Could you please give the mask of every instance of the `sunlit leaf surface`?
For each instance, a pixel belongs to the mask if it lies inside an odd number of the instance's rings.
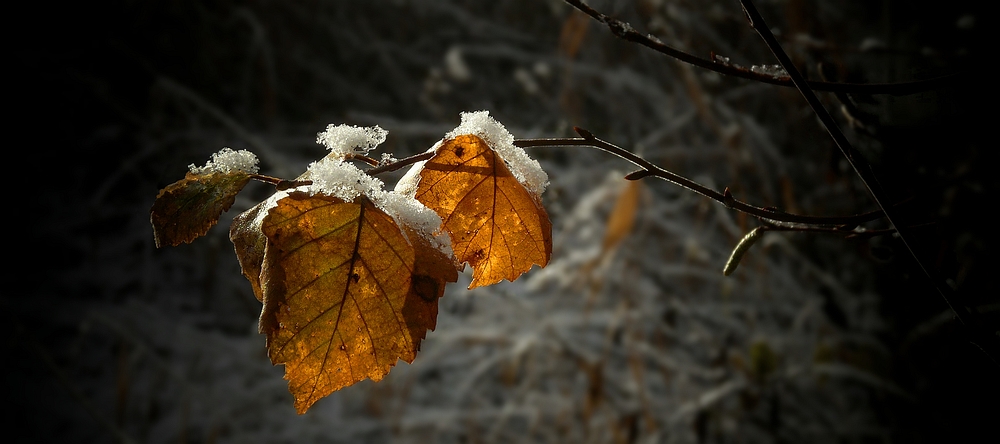
[[[264,305],[260,322],[261,332],[266,334],[269,354],[273,363],[283,364],[297,411],[303,413],[319,399],[339,389],[365,379],[380,380],[400,358],[411,363],[426,332],[435,326],[438,299],[447,280],[456,278],[453,267],[439,268],[432,264],[450,262],[425,250],[420,242],[414,247],[393,220],[366,198],[360,197],[353,202],[345,202],[333,197],[294,192],[279,201],[263,220],[262,229],[267,241],[260,277]]]
[[[435,155],[424,165],[416,193],[416,198],[441,216],[444,228],[451,236],[454,253],[458,263],[469,263],[474,269],[470,288],[493,284],[505,279],[512,281],[535,265],[546,266],[551,255],[551,223],[538,198],[531,193],[512,175],[502,159],[479,136],[463,135],[442,143]]]

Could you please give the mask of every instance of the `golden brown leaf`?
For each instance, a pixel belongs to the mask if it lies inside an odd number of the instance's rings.
[[[260,323],[261,332],[266,334],[270,358],[274,364],[283,364],[297,412],[303,413],[319,399],[337,390],[365,379],[381,380],[400,358],[411,363],[427,330],[435,327],[438,300],[446,280],[456,278],[434,265],[442,259],[421,248],[419,242],[411,244],[392,218],[380,210],[366,197],[357,197],[354,202],[344,202],[334,197],[293,192],[276,203],[264,219],[261,228],[267,240],[260,278],[264,302]]]
[[[153,226],[154,238],[157,247],[168,245],[174,246],[184,243],[188,243],[207,233],[209,229],[217,223],[221,214],[231,207],[237,194],[250,180],[249,173],[242,171],[233,171],[228,173],[216,172],[201,174],[187,173],[185,178],[161,189],[151,209],[150,221]]]
[[[545,267],[551,255],[551,222],[537,197],[526,189],[511,173],[501,158],[477,135],[462,135],[452,139],[444,141],[435,154],[423,167],[415,196],[421,202],[441,215],[444,229],[450,234],[455,257],[459,264],[467,262],[474,268],[473,279],[469,288],[494,284],[503,279],[512,281],[529,270],[535,264]]]

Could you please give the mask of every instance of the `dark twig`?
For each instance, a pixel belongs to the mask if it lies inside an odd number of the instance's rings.
[[[352,154],[347,157],[348,160],[357,160],[365,163],[369,165],[374,167],[379,165],[379,161],[371,157],[365,155],[359,154]]]
[[[764,227],[769,231],[798,232],[803,232],[825,234],[841,235],[848,239],[866,239],[886,235],[890,235],[897,232],[895,228],[875,229],[871,229],[855,226],[848,225],[828,226],[802,225],[798,224],[790,225],[778,225],[765,223]],[[907,227],[910,228],[932,225],[934,223],[925,223]]]
[[[750,249],[763,234],[768,231],[801,232],[820,233],[840,235],[844,235],[846,239],[868,238],[896,233],[896,229],[866,229],[855,226],[843,225],[833,227],[795,224],[785,225],[777,225],[766,223],[749,231],[735,246],[723,269],[723,275],[730,276]]]
[[[598,21],[608,26],[614,35],[624,40],[639,44],[686,63],[723,74],[775,85],[790,87],[795,86],[788,76],[776,76],[771,74],[755,72],[740,66],[696,56],[666,45],[654,36],[638,32],[630,24],[596,10],[579,0],[563,0],[567,3]],[[815,81],[809,82],[810,87],[817,91],[840,92],[847,93],[905,95],[939,88],[955,81],[959,74],[950,75],[915,81],[894,83],[873,83],[867,84]]]
[[[256,174],[251,174],[250,177],[255,180],[273,185],[275,186],[278,191],[294,188],[300,186],[309,185],[313,182],[309,180],[291,180],[283,179],[271,176]]]
[[[815,225],[849,225],[853,226],[882,217],[882,211],[876,211],[850,216],[813,216],[792,214],[755,206],[735,199],[727,188],[724,192],[717,191],[689,179],[666,170],[650,162],[643,158],[613,144],[596,137],[588,131],[580,128],[573,128],[584,138],[521,139],[515,140],[515,145],[522,147],[565,146],[584,146],[597,148],[618,156],[642,168],[624,177],[629,180],[636,180],[650,176],[658,177],[721,203],[729,208],[755,216],[765,221],[771,221]]]
[[[397,170],[409,165],[422,161],[430,159],[436,153],[432,152],[426,152],[415,155],[387,164],[379,166],[366,170],[367,174],[372,176],[383,173]]]
[[[818,117],[836,144],[869,191],[874,201],[883,211],[888,222],[898,230],[899,226],[892,220],[896,215],[885,203],[889,200],[868,163],[852,145],[817,97],[811,85],[803,78],[771,32],[760,14],[750,0],[740,0],[750,25],[759,35],[786,71],[794,84]],[[962,324],[970,330],[973,343],[987,354],[999,366],[997,350],[999,345],[996,337],[988,330],[976,311],[959,302],[952,289],[936,278],[924,264],[902,231],[897,231],[900,240],[910,253],[918,266]]]

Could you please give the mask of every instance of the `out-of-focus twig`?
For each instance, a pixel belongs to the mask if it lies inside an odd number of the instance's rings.
[[[887,221],[898,230],[899,226],[892,219],[896,215],[887,204],[889,198],[879,183],[870,165],[860,153],[855,149],[816,95],[811,84],[805,81],[766,24],[763,18],[750,0],[739,0],[742,6],[750,25],[760,36],[788,74],[791,80],[822,123],[836,144],[862,181],[877,205],[882,209]],[[1000,342],[995,334],[991,332],[975,310],[960,302],[954,291],[933,275],[920,258],[902,231],[897,231],[900,240],[907,249],[924,275],[931,283],[962,324],[968,328],[972,342],[985,353],[994,363],[1000,366]]]
[[[736,65],[703,58],[682,51],[665,44],[653,35],[639,33],[628,23],[600,12],[579,0],[563,0],[567,3],[607,26],[614,35],[624,40],[639,44],[686,63],[723,74],[775,85],[790,87],[795,86],[788,75],[776,75],[765,72],[758,72]],[[959,74],[949,75],[914,81],[893,83],[849,83],[818,81],[809,81],[811,89],[821,91],[866,94],[876,94],[905,95],[936,89],[955,82],[959,78]]]

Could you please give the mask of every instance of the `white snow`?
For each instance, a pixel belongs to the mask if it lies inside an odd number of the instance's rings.
[[[211,159],[202,167],[198,167],[193,164],[189,165],[189,171],[194,174],[206,174],[214,172],[229,173],[235,171],[241,171],[253,174],[257,173],[259,161],[256,155],[246,150],[235,151],[230,148],[226,147],[218,152],[213,154]]]
[[[440,232],[441,220],[437,213],[423,205],[413,197],[413,193],[405,194],[394,191],[386,191],[383,183],[380,179],[370,176],[353,164],[338,156],[328,156],[310,164],[305,175],[313,183],[306,188],[310,193],[319,193],[336,197],[346,202],[352,202],[359,196],[364,196],[371,200],[377,207],[393,218],[397,225],[411,228],[429,241],[431,245],[450,255],[450,240],[447,235]],[[384,140],[387,133],[379,127],[361,128],[372,134],[367,140],[375,145],[365,145],[369,151]],[[331,125],[325,133],[349,133],[350,131],[340,129],[353,127]],[[359,135],[355,140],[361,139]]]
[[[537,161],[528,156],[523,149],[514,145],[514,139],[510,132],[500,123],[491,117],[488,111],[461,112],[461,122],[459,126],[445,135],[445,139],[452,139],[461,135],[472,134],[480,137],[504,160],[514,177],[531,192],[540,197],[549,183],[548,177]]]
[[[379,166],[382,166],[397,162],[398,160],[390,153],[382,153],[381,158],[379,162]]]
[[[420,175],[419,175],[427,161],[426,160],[415,163],[411,167],[397,182],[394,188],[395,192],[411,197],[414,197],[420,180]],[[436,152],[442,144],[443,140],[440,140],[425,152]]]
[[[345,158],[353,154],[365,154],[386,140],[387,131],[378,126],[368,127],[361,127],[342,124],[338,125],[330,124],[324,131],[317,134],[316,142],[323,145],[332,152],[333,157]]]
[[[438,214],[424,205],[413,197],[393,191],[379,190],[375,195],[370,197],[377,207],[392,217],[398,225],[409,227],[429,241],[432,246],[443,252],[450,257],[452,254],[450,238],[447,233],[440,230],[442,220]]]
[[[776,79],[783,77],[787,77],[788,75],[787,71],[780,65],[776,64],[770,65],[754,65],[750,67],[751,72],[760,74],[769,75],[773,78]]]
[[[381,180],[366,174],[356,166],[337,158],[326,157],[313,163],[306,169],[313,183],[310,187],[311,192],[318,192],[336,197],[346,202],[351,202],[359,195],[371,196],[383,188],[384,184]]]

